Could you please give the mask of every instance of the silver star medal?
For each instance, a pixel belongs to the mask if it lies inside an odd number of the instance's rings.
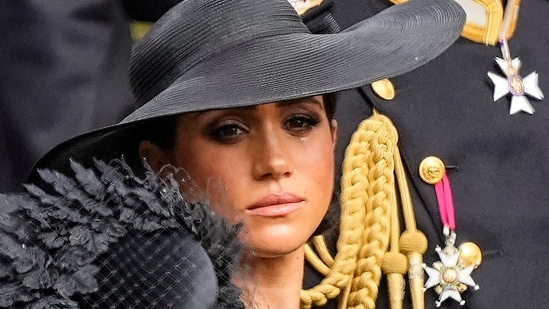
[[[424,291],[434,286],[434,289],[439,296],[435,306],[440,307],[442,303],[449,298],[453,299],[462,305],[466,304],[460,294],[466,290],[468,285],[475,290],[480,289],[471,276],[471,272],[479,265],[469,265],[461,256],[461,250],[454,246],[456,236],[455,232],[447,233],[445,229],[446,241],[446,247],[443,249],[437,245],[436,251],[440,257],[440,261],[434,262],[433,267],[429,267],[424,264],[422,265],[429,277],[424,287]]]
[[[488,72],[488,75],[494,84],[494,93],[493,97],[495,102],[509,93],[512,93],[510,111],[511,116],[521,111],[531,114],[535,112],[526,95],[528,95],[538,100],[542,100],[544,96],[538,85],[538,73],[534,72],[523,78],[518,74],[521,66],[521,62],[519,58],[511,59],[506,39],[500,42],[503,58],[496,57],[496,61],[506,78],[492,72]]]

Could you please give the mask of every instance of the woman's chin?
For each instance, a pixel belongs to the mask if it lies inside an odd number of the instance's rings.
[[[253,258],[276,258],[286,256],[296,251],[302,249],[303,243],[299,245],[295,246],[289,246],[287,245],[283,247],[282,246],[278,247],[271,246],[267,247],[264,246],[260,247],[257,246],[253,247],[248,247],[253,254]]]
[[[248,251],[253,252],[253,255],[257,257],[277,257],[286,255],[302,248],[302,247],[308,240],[312,233],[298,233],[292,232],[285,233],[279,232],[277,233],[249,233],[241,235],[241,239]]]

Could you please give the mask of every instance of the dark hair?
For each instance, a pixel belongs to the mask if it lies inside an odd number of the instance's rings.
[[[178,115],[168,116],[150,120],[140,125],[136,137],[141,141],[149,141],[155,144],[165,151],[173,149],[176,141],[177,119]],[[328,120],[330,120],[334,117],[336,105],[336,93],[323,94],[324,106]]]
[[[142,141],[149,141],[155,144],[164,150],[170,150],[175,146],[177,126],[177,119],[178,115],[173,115],[169,116],[156,118],[147,121],[140,126],[136,135],[138,141],[137,145]]]

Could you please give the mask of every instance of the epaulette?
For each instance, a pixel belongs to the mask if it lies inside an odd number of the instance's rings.
[[[515,31],[517,23],[519,9],[521,0],[510,0],[504,5],[501,0],[460,0],[456,2],[461,4],[467,14],[467,21],[462,33],[462,37],[478,43],[489,45],[496,45],[498,41],[498,37],[501,29],[506,27],[506,39],[510,39]],[[396,5],[407,1],[408,0],[389,0]]]

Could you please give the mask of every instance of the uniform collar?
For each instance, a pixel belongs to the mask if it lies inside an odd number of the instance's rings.
[[[495,45],[500,35],[504,36],[509,40],[512,36],[516,28],[519,9],[521,0],[507,0],[507,4],[503,5],[502,0],[453,0],[462,5],[467,14],[467,21],[462,33],[462,37],[478,43],[489,45]],[[408,0],[389,0],[397,5]]]

